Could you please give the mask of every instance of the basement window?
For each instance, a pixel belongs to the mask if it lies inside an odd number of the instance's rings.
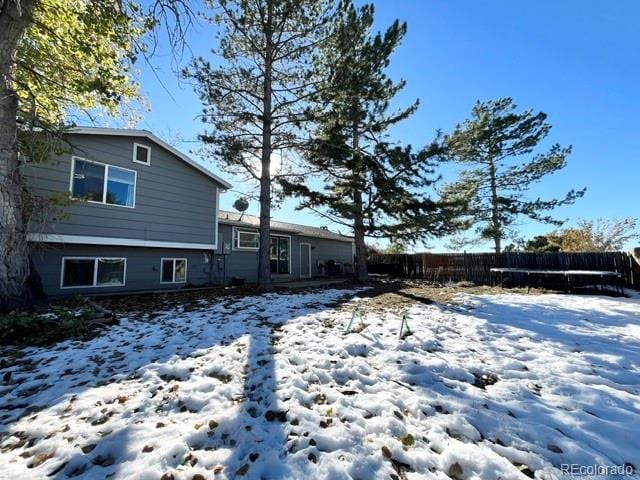
[[[187,268],[187,260],[184,258],[162,258],[161,263],[161,279],[160,283],[182,283],[186,282]]]
[[[100,287],[125,286],[126,258],[80,257],[64,257],[62,261],[61,288]]]

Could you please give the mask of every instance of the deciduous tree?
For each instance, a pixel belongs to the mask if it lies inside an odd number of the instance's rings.
[[[26,283],[29,273],[28,248],[26,237],[26,226],[23,214],[22,183],[19,169],[17,132],[18,96],[15,88],[16,56],[19,44],[23,37],[37,4],[36,0],[1,0],[0,5],[0,311],[9,309],[29,301]]]
[[[562,252],[596,252],[621,251],[627,243],[640,238],[640,234],[637,229],[638,225],[638,219],[629,217],[620,219],[579,220],[576,226],[564,228],[548,235],[550,242],[557,245]]]
[[[137,55],[144,52],[146,43],[142,36],[171,15],[187,14],[191,12],[181,0],[158,0],[143,7],[138,3],[107,0],[0,0],[0,311],[28,305],[31,299],[28,284],[30,272],[28,256],[27,228],[31,206],[43,203],[34,197],[22,181],[21,164],[25,157],[37,162],[47,156],[46,142],[30,133],[42,131],[56,131],[64,127],[73,112],[81,112],[91,118],[100,113],[119,114],[126,103],[139,97],[132,67]],[[187,19],[174,17],[170,27],[180,32]],[[180,40],[175,35],[168,35],[174,41]]]

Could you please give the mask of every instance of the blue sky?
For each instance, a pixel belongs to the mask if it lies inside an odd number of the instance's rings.
[[[561,196],[571,188],[587,188],[587,195],[575,204],[556,210],[557,217],[568,220],[640,216],[638,185],[640,158],[640,2],[633,0],[606,2],[568,0],[519,2],[509,1],[380,0],[375,2],[377,28],[383,28],[397,18],[408,21],[408,33],[403,44],[394,55],[389,72],[393,79],[404,78],[408,85],[398,98],[398,105],[420,98],[421,107],[415,115],[393,130],[392,138],[418,147],[428,142],[438,128],[447,132],[467,117],[475,101],[511,96],[520,107],[546,111],[553,127],[548,141],[574,146],[567,168],[532,188],[531,197]],[[196,137],[203,125],[195,118],[200,111],[200,103],[191,86],[175,77],[169,57],[161,54],[154,58],[155,72],[142,65],[141,84],[152,109],[138,126],[152,131],[187,152],[196,149]],[[287,201],[273,214],[277,219],[315,225],[328,223],[310,213],[294,211],[295,201]],[[200,26],[191,32],[190,42],[195,53],[206,55],[214,39],[211,27]],[[526,221],[521,224],[522,235],[527,237],[550,230],[548,226]],[[222,208],[230,208],[238,194],[230,192],[223,196]],[[433,250],[445,250],[446,240],[433,240],[428,243]],[[453,179],[454,169],[447,166],[443,171],[446,178]],[[241,180],[228,178],[240,190],[244,190]],[[253,201],[249,212],[257,214],[258,204]],[[205,162],[215,172],[215,165]]]

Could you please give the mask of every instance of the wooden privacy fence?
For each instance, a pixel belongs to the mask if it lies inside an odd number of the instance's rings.
[[[587,270],[614,271],[622,274],[625,287],[640,289],[640,265],[632,254],[623,252],[540,253],[528,252],[506,252],[501,254],[489,253],[426,253],[404,254],[373,254],[369,256],[368,263],[369,273],[384,274],[401,277],[433,279],[437,275],[440,281],[471,281],[482,284],[489,284],[491,280],[490,269],[496,267],[557,270]]]

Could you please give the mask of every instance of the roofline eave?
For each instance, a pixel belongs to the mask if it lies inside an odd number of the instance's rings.
[[[179,158],[192,167],[211,178],[221,185],[225,191],[233,188],[233,185],[215,174],[196,162],[188,156],[147,130],[135,129],[122,129],[112,128],[90,127],[74,127],[67,130],[66,133],[75,134],[115,136],[141,137],[146,138]]]

